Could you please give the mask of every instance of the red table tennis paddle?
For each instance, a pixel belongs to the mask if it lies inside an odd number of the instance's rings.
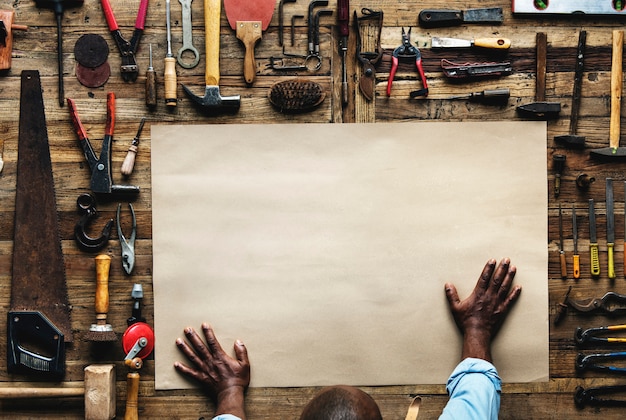
[[[244,67],[244,78],[247,84],[252,84],[256,76],[256,66],[254,54],[254,50],[256,43],[262,38],[262,31],[266,30],[271,20],[275,8],[276,0],[224,0],[224,9],[230,25],[232,29],[236,30],[236,36],[243,44],[245,48]]]

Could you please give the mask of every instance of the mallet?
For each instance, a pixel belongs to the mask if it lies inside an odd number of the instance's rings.
[[[219,66],[220,38],[220,26],[221,0],[204,0],[205,36],[206,63],[205,76],[205,93],[203,97],[196,96],[184,84],[182,86],[187,95],[200,107],[208,113],[231,112],[235,112],[239,110],[241,100],[239,95],[234,96],[222,97],[219,88],[219,81],[220,77]]]
[[[590,153],[591,157],[607,160],[624,160],[626,157],[626,148],[619,147],[620,133],[620,115],[622,88],[622,61],[624,32],[621,30],[614,30],[612,36],[613,40],[612,51],[611,84],[611,109],[609,135],[609,147],[592,150]]]

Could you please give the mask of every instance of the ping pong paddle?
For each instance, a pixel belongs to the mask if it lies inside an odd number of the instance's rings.
[[[243,44],[245,48],[244,67],[244,78],[247,84],[252,84],[256,76],[256,66],[254,54],[254,50],[256,43],[262,38],[262,31],[266,30],[271,20],[275,8],[276,0],[224,0],[224,8],[227,18],[232,29],[236,30],[236,36]]]

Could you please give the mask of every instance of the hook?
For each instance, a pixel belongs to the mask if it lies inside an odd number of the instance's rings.
[[[113,219],[109,220],[104,227],[100,236],[95,238],[88,235],[85,230],[86,226],[90,224],[91,220],[97,217],[96,200],[91,194],[86,193],[80,195],[77,200],[78,209],[84,214],[76,225],[74,231],[76,240],[80,247],[87,251],[95,252],[103,248],[108,242],[110,236],[110,232],[113,224]]]

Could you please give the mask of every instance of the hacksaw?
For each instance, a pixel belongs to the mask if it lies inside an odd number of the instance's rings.
[[[41,84],[38,71],[30,70],[21,73],[21,85],[14,237],[11,294],[11,308],[8,314],[8,361],[7,366],[10,373],[38,373],[40,378],[64,376],[65,368],[65,342],[72,341],[70,310],[67,293],[64,261],[60,239],[53,177]]]

